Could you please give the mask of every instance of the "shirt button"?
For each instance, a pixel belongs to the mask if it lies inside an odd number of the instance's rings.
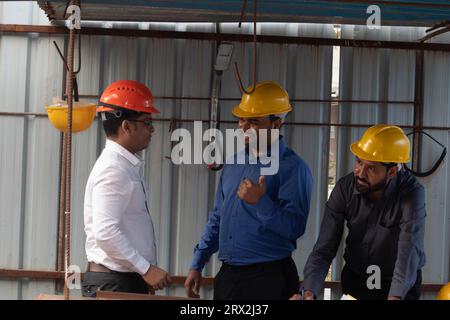
[[[232,236],[229,236],[229,239],[232,239]]]

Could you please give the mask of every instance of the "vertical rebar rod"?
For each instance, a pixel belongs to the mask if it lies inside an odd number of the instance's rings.
[[[61,151],[62,153],[60,159],[61,159],[60,182],[60,198],[59,209],[58,240],[57,265],[57,271],[63,271],[64,266],[64,262],[63,258],[64,256],[63,251],[64,243],[63,245],[64,232],[64,228],[65,196],[65,191],[66,183],[65,179],[66,151],[66,142],[65,144],[66,137],[66,133],[61,133]]]
[[[72,126],[73,104],[73,78],[74,72],[73,72],[75,33],[75,28],[71,27],[69,34],[69,40],[67,54],[67,60],[68,69],[66,80],[66,92],[68,108],[68,125],[65,142],[66,146],[66,157],[65,176],[66,180],[65,193],[65,274],[64,297],[65,301],[69,299],[68,277],[70,262],[70,236],[71,230],[70,226],[71,222],[71,184],[72,140]],[[75,1],[71,1],[72,5]]]

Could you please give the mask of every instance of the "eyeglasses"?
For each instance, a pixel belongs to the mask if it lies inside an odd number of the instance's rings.
[[[152,119],[138,120],[126,119],[129,121],[136,122],[140,122],[144,123],[145,126],[151,127],[153,126]]]

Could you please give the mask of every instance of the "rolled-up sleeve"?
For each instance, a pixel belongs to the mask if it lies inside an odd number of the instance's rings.
[[[401,203],[402,217],[400,221],[400,230],[397,255],[389,296],[397,296],[403,299],[415,283],[419,266],[423,257],[425,221],[426,214],[425,205],[425,192],[423,186],[419,186],[407,194]]]

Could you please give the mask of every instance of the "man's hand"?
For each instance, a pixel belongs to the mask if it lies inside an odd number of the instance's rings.
[[[147,271],[143,276],[143,278],[148,285],[149,285],[151,289],[150,291],[153,293],[157,290],[160,290],[167,286],[171,283],[171,279],[169,274],[165,271],[162,269],[155,266],[151,265],[149,269]]]
[[[303,296],[299,293],[293,295],[289,300],[314,300],[314,293],[312,291],[308,290],[306,290],[305,292],[304,290]]]
[[[256,204],[265,193],[266,192],[265,181],[264,176],[260,176],[259,179],[258,184],[254,184],[253,182],[248,179],[244,179],[241,183],[238,189],[237,194],[240,199],[250,204]]]
[[[303,301],[304,300],[315,300],[314,295],[314,293],[312,291],[308,290],[307,289],[304,293]]]
[[[314,293],[312,291],[308,290],[306,290],[305,292],[304,290],[303,296],[299,293],[293,295],[289,300],[314,300]]]
[[[187,277],[184,285],[186,292],[187,296],[190,298],[200,298],[199,291],[202,277],[200,272],[197,270],[190,270],[190,271]]]

